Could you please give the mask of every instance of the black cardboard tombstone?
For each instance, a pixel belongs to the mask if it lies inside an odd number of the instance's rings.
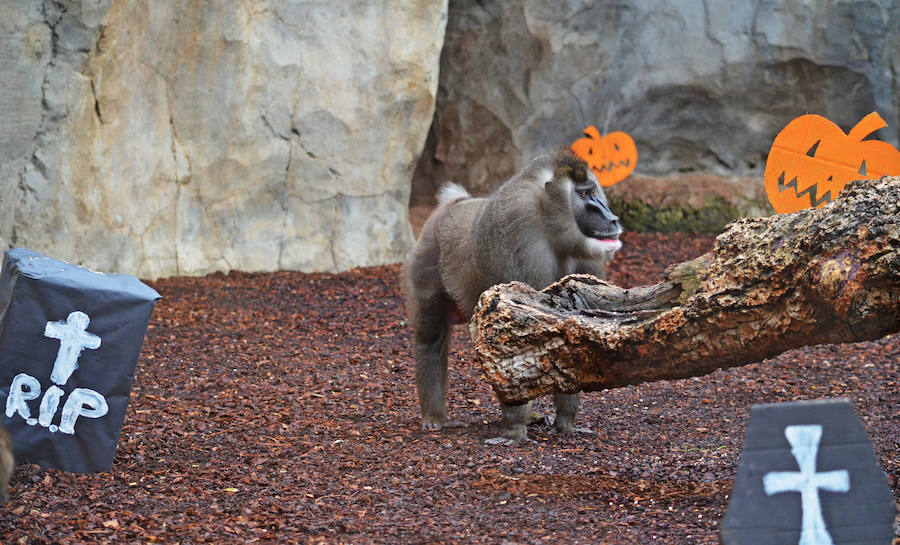
[[[892,541],[895,512],[893,495],[865,433],[849,401],[844,399],[753,405],[738,472],[726,515],[721,527],[721,542],[727,545],[846,545],[889,545]]]
[[[19,247],[5,252],[0,277],[0,407],[4,407],[3,424],[12,436],[15,459],[73,472],[107,471],[111,468],[126,411],[139,353],[151,312],[161,295],[132,276],[97,273]]]

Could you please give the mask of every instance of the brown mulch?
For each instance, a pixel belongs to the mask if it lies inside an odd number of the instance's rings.
[[[471,426],[428,434],[420,429],[414,390],[410,339],[397,282],[398,265],[331,274],[216,274],[203,278],[173,278],[151,283],[165,296],[154,312],[143,350],[114,467],[109,474],[77,475],[20,464],[13,475],[10,502],[0,509],[0,543],[623,543],[714,544],[728,502],[751,404],[828,397],[849,397],[860,416],[897,498],[900,493],[900,334],[859,344],[820,346],[791,351],[771,360],[687,380],[661,382],[586,394],[580,419],[595,435],[553,436],[539,426],[529,430],[534,442],[509,448],[484,445],[484,440],[499,433],[499,415],[487,383],[481,378],[463,327],[457,330],[451,358],[451,414]],[[609,278],[625,286],[656,282],[665,266],[701,254],[713,244],[710,236],[629,234]]]

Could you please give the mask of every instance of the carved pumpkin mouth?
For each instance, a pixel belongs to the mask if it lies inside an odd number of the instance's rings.
[[[793,177],[789,182],[785,183],[785,171],[782,171],[777,181],[777,185],[779,192],[783,192],[789,189],[793,190],[794,194],[798,199],[804,196],[808,197],[812,208],[818,207],[821,203],[831,203],[832,199],[831,190],[827,191],[820,197],[817,196],[818,192],[818,184],[814,184],[802,191],[798,191],[798,180],[797,176]],[[826,182],[833,183],[833,176],[829,176]]]
[[[612,161],[610,161],[603,165],[597,166],[591,166],[591,168],[598,176],[606,172],[612,171],[615,168],[629,167],[631,164],[630,159],[626,159],[617,163]]]

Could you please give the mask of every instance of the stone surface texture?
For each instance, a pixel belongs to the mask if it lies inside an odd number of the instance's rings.
[[[863,116],[876,109],[890,125],[876,136],[896,145],[900,118],[900,3],[869,0],[818,2],[807,0],[638,0],[626,2],[575,0],[502,0],[486,3],[473,0],[459,0],[451,3],[441,67],[441,78],[435,120],[414,180],[413,203],[427,203],[442,180],[451,179],[480,194],[491,190],[537,152],[581,138],[583,128],[595,124],[603,133],[621,129],[634,137],[640,156],[635,174],[662,177],[692,171],[725,177],[755,176],[761,185],[765,157],[776,133],[795,117],[809,112],[824,115],[847,131]]]
[[[236,0],[227,6],[207,1],[43,0],[0,3],[0,249],[21,246],[89,267],[151,278],[237,269],[251,271],[285,269],[329,271],[403,260],[412,242],[407,205],[428,205],[439,182],[451,178],[478,194],[490,191],[540,151],[576,140],[587,125],[630,132],[641,154],[635,176],[671,179],[690,174],[728,178],[742,200],[741,179],[762,177],[764,158],[775,134],[793,117],[808,112],[824,115],[846,129],[876,108],[891,126],[876,135],[895,144],[900,120],[900,3],[869,0],[814,2],[807,0],[540,1],[410,0],[328,2],[324,0]]]
[[[407,213],[412,172],[431,123],[438,80],[438,63],[446,23],[447,3],[411,0],[329,2],[324,0],[239,0],[226,7],[203,1],[142,2],[131,0],[46,0],[42,2],[8,2],[0,6],[0,248],[23,246],[96,269],[134,274],[146,278],[232,270],[338,270],[403,260],[412,240]]]
[[[625,183],[619,183],[605,188],[611,208],[620,219],[627,230],[639,232],[686,232],[719,234],[727,224],[737,218],[762,216],[772,214],[772,207],[767,198],[762,180],[758,177],[744,176],[723,176],[705,173],[686,173],[662,177],[631,175]]]

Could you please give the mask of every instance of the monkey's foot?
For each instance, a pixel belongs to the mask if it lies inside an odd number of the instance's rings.
[[[508,446],[526,442],[533,442],[533,440],[528,437],[526,426],[522,424],[516,424],[505,428],[501,436],[489,439],[484,442],[487,444]]]
[[[427,419],[427,418],[423,420],[422,426],[424,431],[436,431],[447,428],[465,428],[469,426],[466,422],[450,420],[443,420]]]
[[[485,444],[494,445],[510,446],[523,443],[530,442],[535,442],[534,440],[526,436],[526,437],[519,439],[514,439],[502,436],[496,437],[485,440]]]
[[[467,428],[469,423],[462,421],[451,420],[444,423],[442,427],[445,428]]]
[[[550,429],[550,433],[559,434],[572,433],[576,433],[590,435],[596,434],[591,429],[584,427],[575,427],[570,424],[568,425],[561,425],[557,423]]]

